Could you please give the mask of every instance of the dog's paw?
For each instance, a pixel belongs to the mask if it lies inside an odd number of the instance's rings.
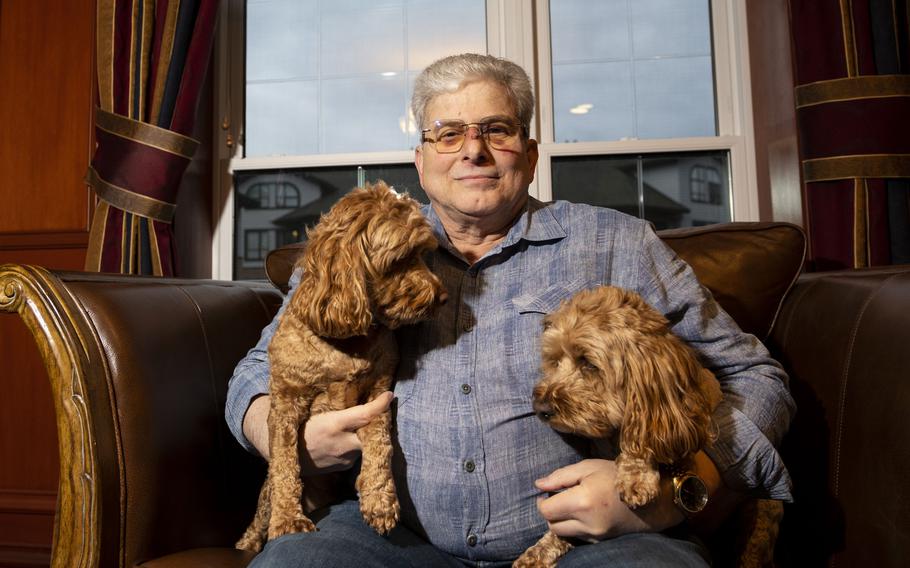
[[[258,535],[255,536],[245,535],[235,544],[235,548],[239,550],[243,550],[257,553],[261,551],[263,546],[262,539],[258,538]]]
[[[512,564],[512,568],[552,568],[556,567],[559,559],[573,547],[568,541],[557,536],[552,531],[548,531],[539,541],[529,548],[517,559]]]
[[[659,494],[660,488],[660,474],[656,471],[649,471],[634,475],[616,478],[616,488],[621,500],[628,506],[633,509],[647,504],[656,499]]]
[[[362,469],[356,483],[359,494],[360,508],[364,520],[380,534],[386,534],[397,525],[400,515],[400,506],[398,501],[394,482],[391,475],[367,475]]]
[[[369,494],[362,495],[360,500],[361,510],[365,522],[380,534],[386,534],[397,525],[400,515],[400,507],[397,498],[389,498],[380,494]]]
[[[532,553],[528,550],[512,563],[512,568],[554,568],[558,565],[555,561],[549,562]]]
[[[308,518],[304,516],[293,519],[289,522],[270,525],[268,533],[268,540],[273,540],[287,534],[303,532],[313,532],[317,530],[316,525]]]

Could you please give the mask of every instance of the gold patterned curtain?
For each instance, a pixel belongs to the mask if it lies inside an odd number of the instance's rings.
[[[804,186],[803,191],[812,266],[817,270],[910,263],[910,72],[908,0],[790,0],[795,67],[797,115]]]
[[[95,121],[97,147],[86,180],[99,198],[94,214],[85,270],[134,274],[174,275],[175,265],[173,221],[180,181],[196,149],[197,142],[189,137],[193,127],[199,94],[211,54],[218,0],[98,0],[96,37],[98,86],[98,104]]]

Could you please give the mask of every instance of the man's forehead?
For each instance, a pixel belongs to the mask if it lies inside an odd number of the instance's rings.
[[[435,117],[431,117],[434,123],[443,125],[454,124],[479,123],[486,123],[499,121],[512,122],[518,119],[510,114],[496,114],[492,115],[488,115],[474,120],[464,120],[461,118]]]
[[[456,89],[438,94],[427,102],[427,110],[440,107],[459,108],[463,111],[469,108],[474,109],[482,105],[488,105],[496,108],[485,114],[502,113],[514,113],[514,104],[504,86],[494,81],[485,80],[464,83]]]

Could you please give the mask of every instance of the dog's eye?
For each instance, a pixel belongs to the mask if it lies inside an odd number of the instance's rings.
[[[583,356],[579,358],[577,364],[580,369],[587,372],[597,372],[598,368],[585,357]]]
[[[388,274],[394,274],[404,272],[417,262],[416,258],[409,256],[404,256],[406,257],[396,259],[391,263],[386,272]]]

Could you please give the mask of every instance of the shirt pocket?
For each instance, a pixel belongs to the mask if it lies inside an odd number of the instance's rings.
[[[558,309],[562,302],[569,299],[581,290],[595,286],[583,280],[579,279],[567,283],[563,282],[551,285],[543,290],[530,292],[517,296],[511,300],[512,305],[519,314],[539,314],[546,315]]]
[[[508,370],[513,387],[508,397],[513,407],[530,409],[532,389],[540,377],[540,338],[543,328],[543,318],[558,309],[564,302],[582,290],[596,285],[583,280],[575,280],[568,282],[563,282],[514,297],[511,301],[514,325],[510,326],[511,337],[506,337]]]

